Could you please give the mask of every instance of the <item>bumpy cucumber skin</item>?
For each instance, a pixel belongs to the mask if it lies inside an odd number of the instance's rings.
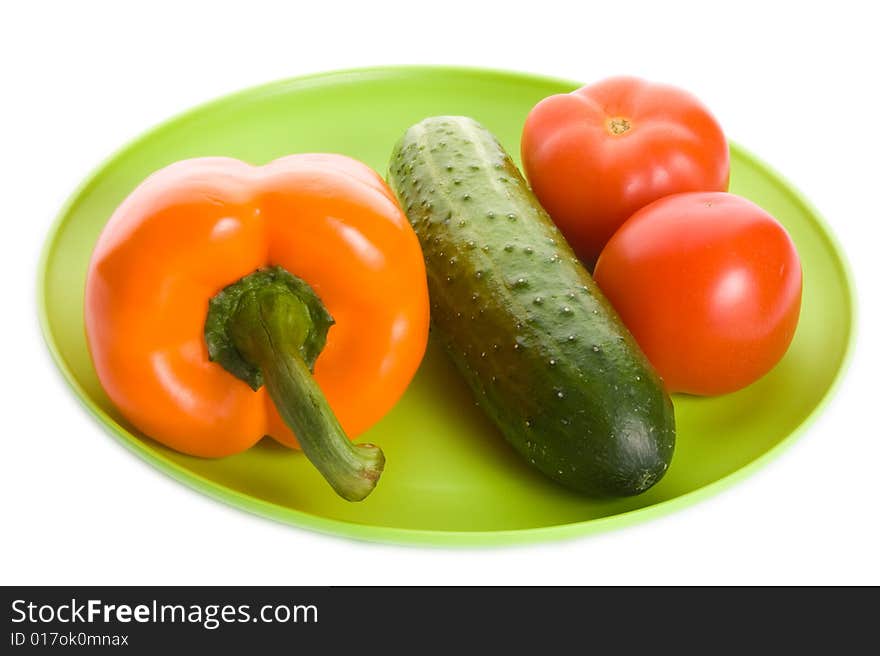
[[[674,410],[662,383],[626,328],[529,189],[514,163],[490,132],[469,117],[431,117],[410,128],[394,148],[388,179],[418,236],[426,258],[433,328],[469,385],[476,400],[520,454],[549,477],[570,488],[595,496],[627,496],[644,492],[664,476],[674,451]]]

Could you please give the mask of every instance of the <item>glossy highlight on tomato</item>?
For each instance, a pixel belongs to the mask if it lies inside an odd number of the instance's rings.
[[[602,248],[621,224],[638,209],[664,196],[685,191],[727,191],[729,176],[729,153],[727,141],[717,121],[698,99],[683,90],[631,77],[613,77],[581,88],[571,93],[553,95],[539,102],[529,114],[524,126],[521,146],[524,169],[533,191],[584,263],[591,269]]]
[[[783,226],[763,209],[742,197],[725,193],[682,193],[661,199],[636,212],[610,239],[596,265],[594,277],[671,391],[705,395],[723,394],[743,388],[767,373],[784,355],[794,335],[800,311],[803,273],[795,246]]]

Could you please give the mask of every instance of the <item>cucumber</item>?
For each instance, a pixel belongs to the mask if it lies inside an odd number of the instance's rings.
[[[520,454],[549,478],[590,496],[627,496],[642,493],[663,477],[672,458],[675,436],[673,407],[658,375],[533,194],[513,162],[491,133],[468,117],[442,116],[425,119],[408,130],[393,150],[388,179],[421,243],[426,262],[434,336],[442,342],[481,407]]]

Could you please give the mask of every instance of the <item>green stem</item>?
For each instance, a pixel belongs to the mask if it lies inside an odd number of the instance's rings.
[[[312,375],[314,362],[324,345],[332,319],[315,293],[306,283],[279,267],[259,270],[224,289],[211,300],[205,332],[210,358],[257,390],[264,383],[268,392],[283,419],[296,435],[304,453],[339,495],[350,501],[361,501],[372,491],[384,467],[384,456],[380,448],[371,444],[351,444]]]

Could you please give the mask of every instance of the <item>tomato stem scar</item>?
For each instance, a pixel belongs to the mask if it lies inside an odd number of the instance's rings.
[[[629,119],[622,117],[611,117],[606,120],[606,128],[609,133],[616,136],[626,133],[632,129],[632,125]]]

